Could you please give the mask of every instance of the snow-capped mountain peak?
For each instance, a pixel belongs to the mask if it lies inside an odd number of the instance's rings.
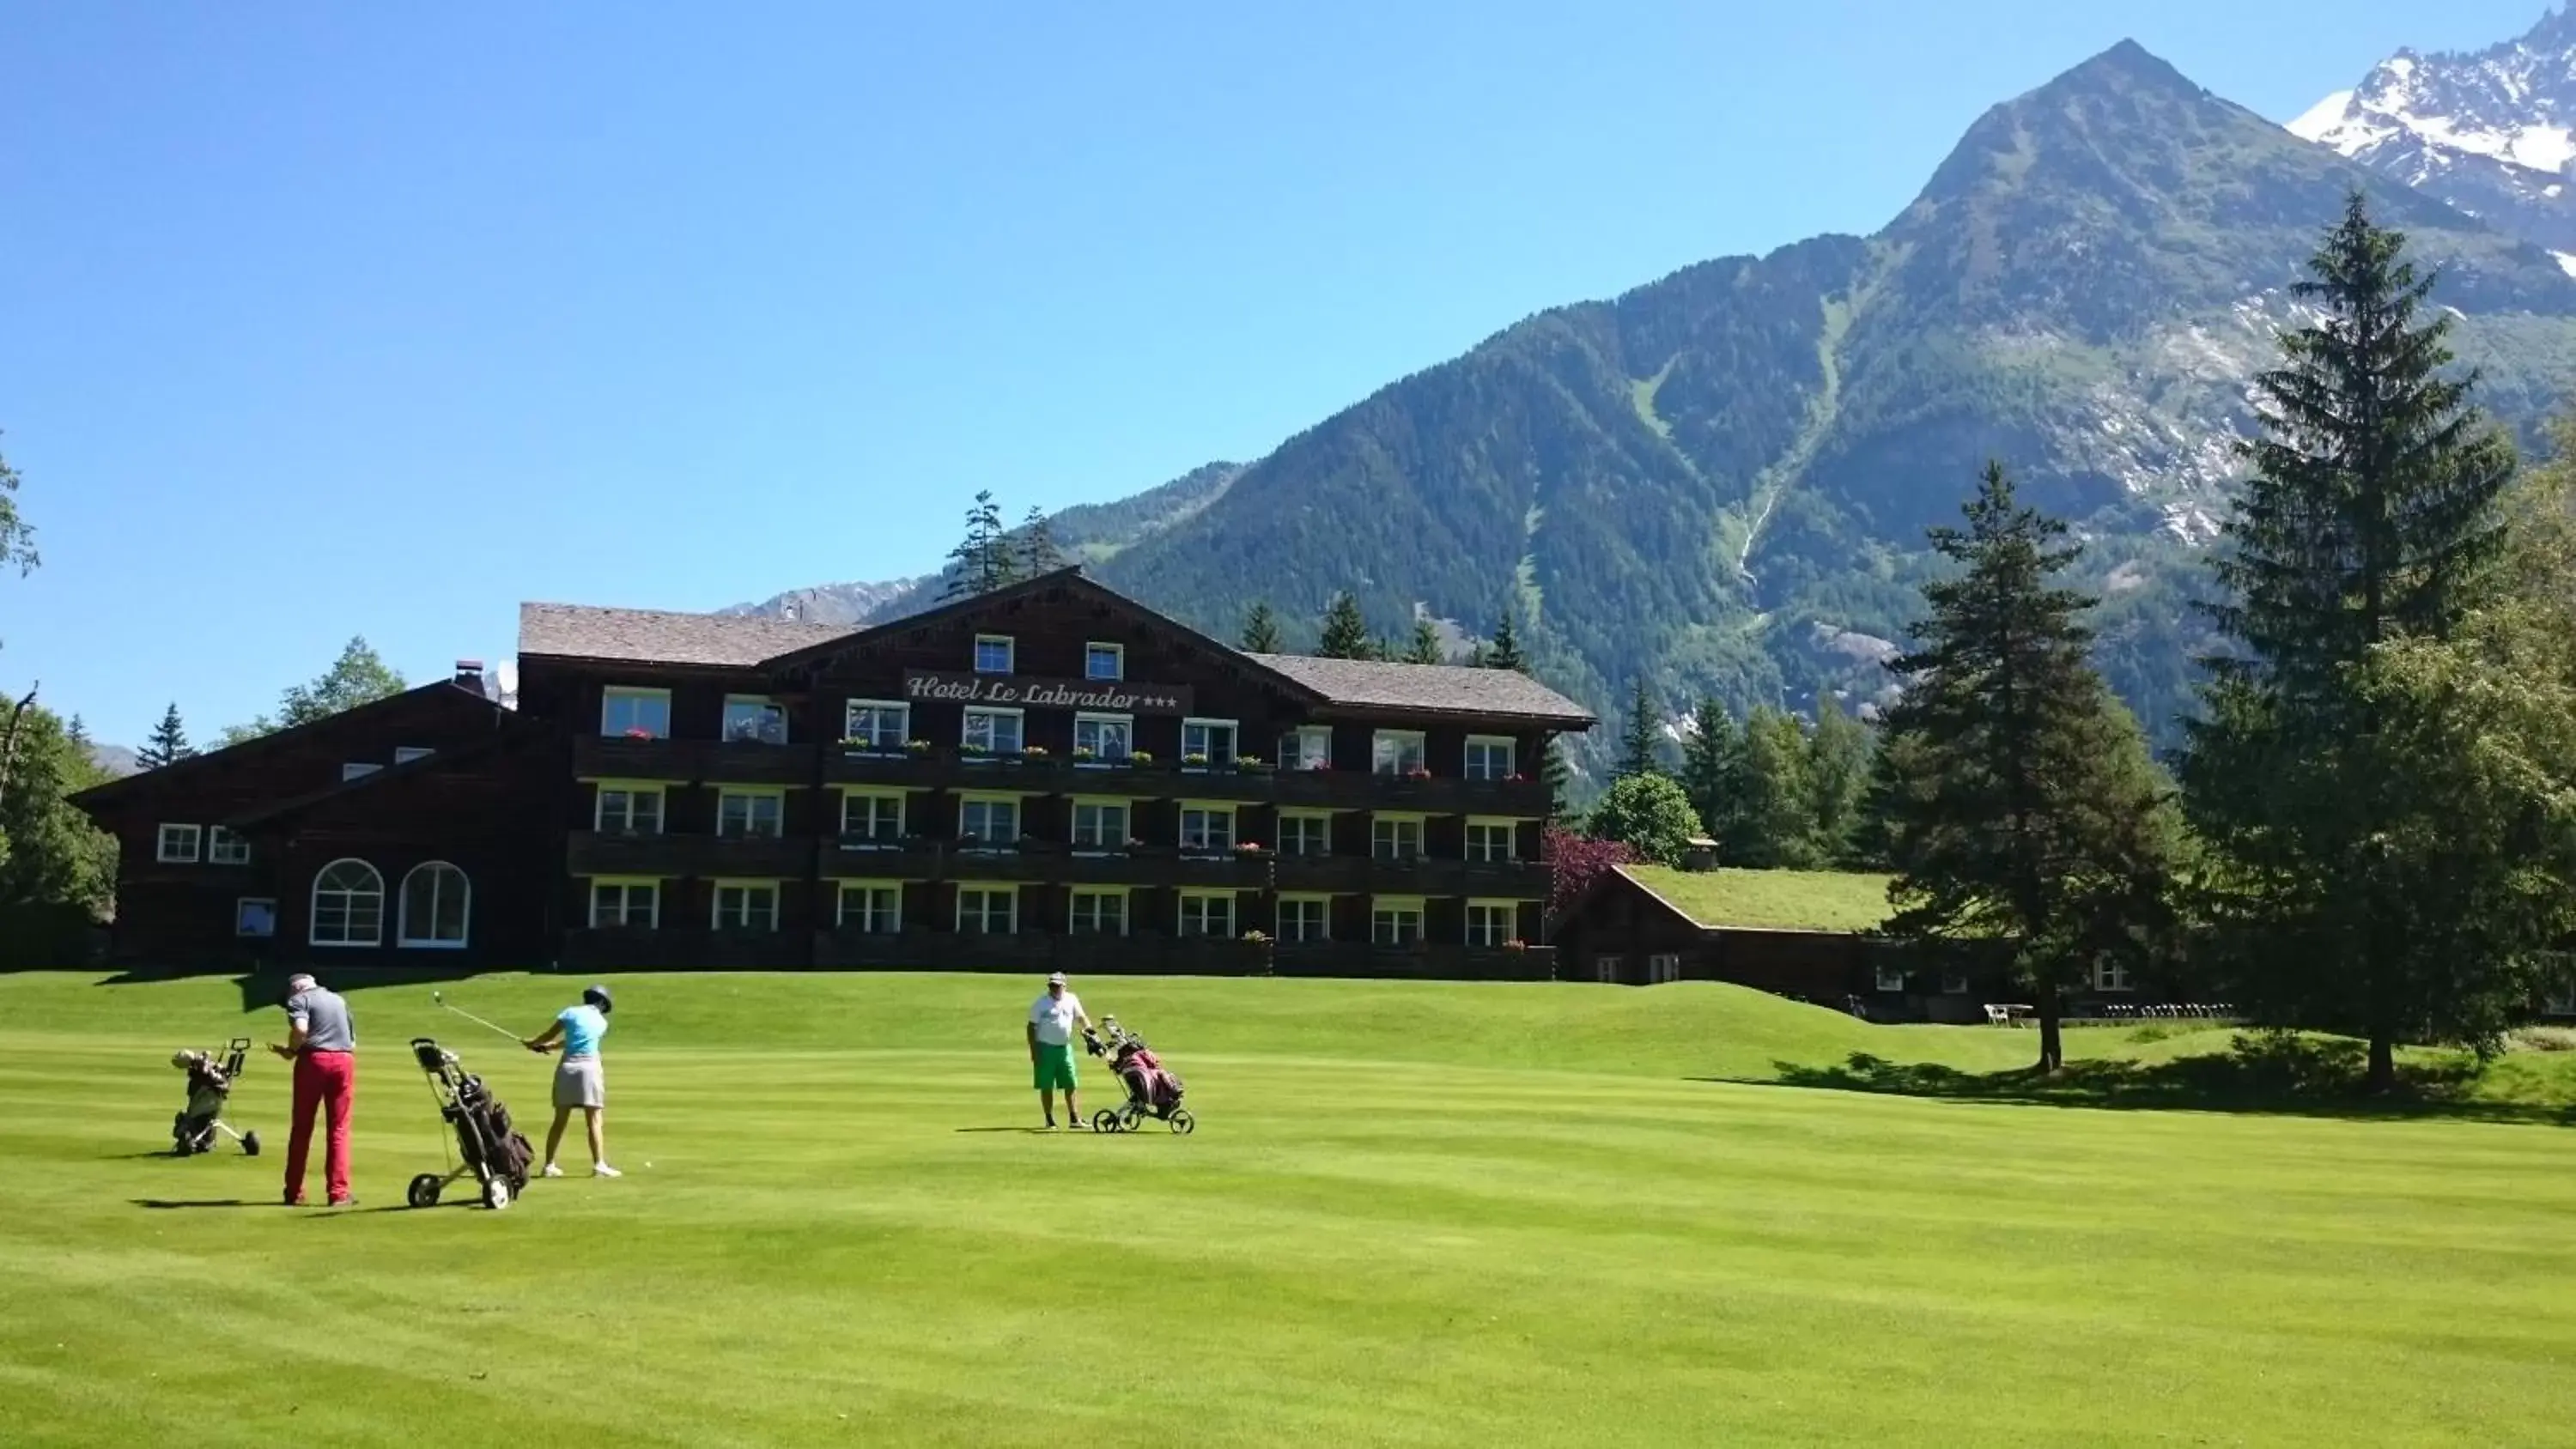
[[[2332,94],[2287,125],[2289,130],[2553,248],[2576,249],[2576,199],[2567,194],[2571,165],[2576,158],[2576,12],[2552,10],[2526,35],[2478,52],[2425,54],[2403,49],[2377,66],[2353,89]]]

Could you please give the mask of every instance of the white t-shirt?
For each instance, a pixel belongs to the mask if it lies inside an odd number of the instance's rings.
[[[1084,1014],[1078,997],[1068,989],[1060,998],[1042,993],[1031,1008],[1028,1021],[1034,1026],[1037,1042],[1050,1045],[1068,1045],[1071,1040],[1073,1022]]]

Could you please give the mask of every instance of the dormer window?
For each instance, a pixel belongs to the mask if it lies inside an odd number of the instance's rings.
[[[974,639],[973,669],[975,673],[1008,675],[1014,672],[1015,654],[1014,640],[1009,636],[978,634]]]
[[[1085,678],[1089,680],[1119,680],[1124,678],[1124,648],[1121,644],[1092,642],[1086,645]]]

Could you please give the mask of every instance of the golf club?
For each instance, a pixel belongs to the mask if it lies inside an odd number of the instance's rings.
[[[516,1033],[446,1002],[442,992],[433,991],[433,1002],[444,1009],[517,1042],[522,1040]]]

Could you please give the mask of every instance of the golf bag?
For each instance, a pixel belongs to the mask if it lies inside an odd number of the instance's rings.
[[[1096,1112],[1093,1123],[1096,1131],[1132,1131],[1146,1115],[1164,1120],[1172,1132],[1185,1135],[1195,1130],[1195,1119],[1181,1104],[1186,1089],[1179,1075],[1163,1065],[1141,1037],[1127,1030],[1113,1017],[1107,1017],[1097,1030],[1085,1028],[1085,1045],[1088,1055],[1106,1058],[1124,1089],[1126,1100],[1123,1107]]]
[[[451,1130],[457,1164],[444,1173],[423,1173],[411,1180],[405,1198],[415,1208],[434,1206],[445,1184],[470,1176],[477,1181],[483,1202],[498,1210],[525,1191],[534,1154],[530,1142],[515,1129],[510,1113],[479,1077],[463,1071],[456,1056],[431,1039],[417,1038],[410,1042],[416,1060],[427,1076],[443,1118]]]
[[[185,1108],[173,1118],[173,1156],[185,1156],[212,1151],[220,1135],[229,1135],[241,1144],[245,1155],[257,1156],[260,1146],[257,1132],[239,1133],[221,1118],[232,1086],[242,1072],[251,1043],[248,1038],[232,1038],[221,1056],[206,1051],[186,1050],[173,1054],[172,1065],[188,1074]]]

